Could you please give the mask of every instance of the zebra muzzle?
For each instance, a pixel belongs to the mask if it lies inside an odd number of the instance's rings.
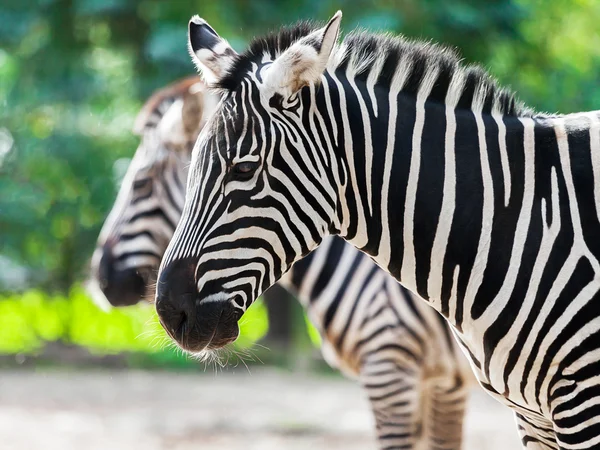
[[[238,320],[241,315],[238,311],[230,302],[222,301],[197,302],[192,295],[187,294],[179,298],[176,306],[171,303],[167,304],[157,298],[157,310],[161,324],[182,349],[196,354],[205,350],[216,350],[236,340],[239,334]]]
[[[202,300],[196,291],[192,276],[190,278],[191,261],[180,261],[175,267],[171,265],[163,271],[157,284],[156,301],[156,308],[161,324],[171,338],[173,338],[182,349],[194,353],[221,348],[237,339],[239,332],[238,321],[242,314],[242,310],[236,307],[232,301],[225,299],[220,300],[208,299]]]

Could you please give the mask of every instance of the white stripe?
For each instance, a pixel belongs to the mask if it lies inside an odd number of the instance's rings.
[[[510,199],[511,191],[511,176],[508,158],[506,139],[506,127],[504,123],[502,115],[496,114],[492,114],[493,119],[495,120],[498,127],[498,139],[500,155],[504,186],[504,206],[507,207]]]
[[[428,294],[431,305],[437,310],[441,310],[441,305],[443,266],[455,209],[456,193],[456,173],[455,148],[456,116],[455,109],[463,90],[464,84],[464,74],[461,70],[453,75],[445,102],[446,125],[444,159],[444,182],[441,208],[431,253],[430,271],[428,281]]]
[[[388,96],[389,110],[388,128],[383,175],[381,198],[381,218],[382,234],[376,259],[380,266],[387,270],[391,259],[391,246],[389,216],[389,192],[394,152],[396,143],[395,139],[397,128],[398,100],[398,96],[406,81],[412,69],[411,65],[406,54],[400,61],[391,83]]]
[[[481,108],[484,102],[486,91],[480,88],[476,90],[476,94],[473,99],[473,112],[477,127],[483,194],[481,230],[476,254],[465,293],[463,309],[463,320],[470,320],[471,312],[475,298],[483,280],[484,271],[488,261],[491,239],[492,227],[494,215],[494,191],[486,139],[486,128],[483,119],[483,113]]]
[[[416,103],[416,114],[412,140],[412,149],[410,167],[407,185],[406,196],[404,207],[404,256],[402,261],[401,278],[403,284],[414,292],[416,292],[416,259],[414,245],[414,218],[416,199],[418,181],[419,177],[421,160],[421,148],[422,136],[425,119],[425,103],[437,78],[439,69],[436,67],[426,69],[427,72],[422,81],[417,94]]]
[[[250,90],[251,83],[245,80],[241,84],[241,99],[243,126],[242,131],[237,140],[236,147],[236,157],[239,158],[241,157],[241,148],[245,137],[248,131],[248,123],[249,117],[246,106],[247,103],[252,103],[251,101],[247,101],[250,95],[249,89]]]
[[[456,323],[456,316],[458,297],[458,292],[457,294],[458,286],[458,278],[460,274],[460,266],[456,265],[454,268],[450,297],[448,303],[448,317],[451,324]]]
[[[373,110],[374,116],[378,118],[378,105],[377,100],[374,89],[379,76],[385,62],[385,58],[388,54],[382,49],[380,49],[369,72],[366,82],[366,86],[370,99]]]

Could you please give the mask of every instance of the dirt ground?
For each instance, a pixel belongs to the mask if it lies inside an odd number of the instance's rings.
[[[252,369],[252,373],[187,374],[131,371],[61,372],[0,371],[0,449],[21,450],[100,450],[216,449],[239,450],[323,450],[327,449],[362,450],[375,449],[370,412],[360,388],[352,382],[340,378],[308,376],[262,369]],[[467,450],[503,450],[520,448],[511,413],[477,388],[472,392],[465,428]]]

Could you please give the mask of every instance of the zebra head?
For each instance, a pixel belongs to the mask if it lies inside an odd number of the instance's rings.
[[[205,102],[202,83],[198,77],[182,80],[155,93],[146,103],[137,117],[133,131],[142,138],[123,180],[117,199],[102,228],[92,260],[91,292],[100,300],[104,297],[114,306],[133,305],[144,298],[147,287],[155,273],[180,216],[183,203],[188,166],[193,145],[203,124],[202,118]]]
[[[331,128],[319,128],[324,134],[316,137],[304,126],[309,112],[337,43],[341,15],[339,11],[323,28],[301,24],[254,42],[244,54],[239,55],[203,20],[196,16],[189,23],[189,47],[192,57],[210,86],[222,90],[221,102],[201,133],[193,153],[183,215],[162,262],[157,285],[156,308],[163,327],[184,349],[195,353],[219,348],[235,340],[239,332],[237,321],[260,293],[273,284],[299,259],[317,246],[325,235],[338,228],[338,180],[330,172],[329,162],[337,167],[326,146],[315,152],[317,140],[333,141]]]

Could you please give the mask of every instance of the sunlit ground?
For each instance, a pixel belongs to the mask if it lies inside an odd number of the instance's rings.
[[[250,450],[299,449],[323,450],[327,449],[364,450],[375,449],[371,415],[361,390],[355,383],[336,377],[319,377],[252,368],[250,375],[245,368],[228,373],[192,375],[162,372],[117,371],[73,372],[54,371],[50,372],[12,371],[0,372],[0,448],[13,450],[145,449],[205,449]],[[496,450],[519,449],[519,444],[510,412],[477,388],[472,392],[466,425],[466,450]]]

